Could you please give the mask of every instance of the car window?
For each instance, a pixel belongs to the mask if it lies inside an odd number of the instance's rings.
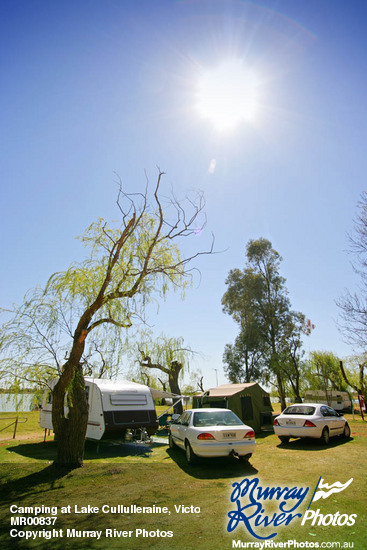
[[[315,407],[311,406],[298,405],[294,405],[285,409],[282,414],[287,415],[313,415],[315,411]]]
[[[177,419],[176,417],[175,423],[178,424],[182,424],[182,420],[183,420],[186,414],[187,413],[185,413],[181,414]]]
[[[243,423],[230,409],[225,411],[202,411],[194,413],[193,422],[193,426],[198,427],[211,426],[215,425],[222,426],[228,426],[243,425]]]
[[[191,412],[186,411],[179,419],[178,423],[182,425],[186,425],[186,427],[189,423],[190,418],[191,414]]]
[[[320,406],[320,411],[322,415],[326,417],[326,416],[330,416],[328,408],[329,407],[323,406],[321,408]]]
[[[335,410],[330,407],[327,407],[328,412],[328,416],[338,416]]]

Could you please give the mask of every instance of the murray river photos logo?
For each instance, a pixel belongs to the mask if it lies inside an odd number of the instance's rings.
[[[310,491],[310,487],[261,487],[259,478],[244,479],[240,482],[233,483],[230,499],[235,509],[228,513],[229,520],[227,526],[227,531],[232,532],[241,524],[253,538],[264,540],[276,537],[280,526],[287,526],[298,518],[302,518],[301,526],[308,522],[312,525],[352,526],[355,522],[356,514],[349,515],[338,512],[334,514],[321,514],[319,509],[310,511],[311,504],[321,499],[326,499],[333,494],[343,491],[352,483],[353,478],[343,484],[338,481],[329,485],[320,477],[309,503],[307,510],[303,515],[300,511],[301,507]],[[260,536],[259,531],[263,528],[270,528],[270,534],[266,536]],[[274,502],[277,506],[274,512]],[[271,508],[270,512],[265,509]]]

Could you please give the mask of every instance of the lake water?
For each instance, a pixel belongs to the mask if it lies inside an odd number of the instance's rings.
[[[34,410],[34,394],[22,394],[16,395],[12,394],[0,393],[0,412],[10,412],[29,411]]]

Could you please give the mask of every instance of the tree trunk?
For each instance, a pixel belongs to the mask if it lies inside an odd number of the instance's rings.
[[[286,407],[287,406],[286,403],[284,389],[282,381],[281,376],[278,372],[277,375],[277,385],[279,398],[281,406],[281,411],[283,411]]]
[[[289,379],[290,384],[291,384],[294,395],[295,401],[295,403],[302,403],[302,399],[300,395],[299,386],[299,377],[297,374],[294,380],[290,378]]]
[[[166,385],[167,387],[167,383],[163,381],[158,377],[158,380],[161,384],[164,392],[168,391],[167,390]],[[163,398],[161,400],[161,406],[166,406],[166,400],[167,399]]]
[[[169,376],[169,384],[171,392],[180,396],[181,392],[179,385],[178,380],[181,369],[182,371],[183,365],[176,361],[172,361]],[[182,401],[180,401],[174,405],[174,414],[183,414],[183,408]]]
[[[55,464],[64,466],[71,469],[79,467],[83,465],[84,448],[88,419],[88,405],[86,397],[85,386],[82,368],[79,364],[75,366],[68,361],[65,366],[62,374],[53,391],[53,404],[52,411],[53,425],[57,442],[57,455]],[[68,404],[65,412],[64,403]]]

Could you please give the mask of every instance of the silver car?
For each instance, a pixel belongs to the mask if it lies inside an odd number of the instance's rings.
[[[203,408],[186,410],[170,427],[169,442],[170,449],[177,446],[185,450],[187,462],[192,464],[197,457],[220,457],[231,456],[248,460],[255,450],[255,434],[253,429],[242,422],[232,411],[227,409]]]
[[[290,405],[275,419],[273,424],[275,433],[283,443],[288,443],[290,438],[300,438],[307,437],[320,439],[323,444],[328,445],[331,436],[339,436],[350,437],[350,428],[344,416],[325,404],[305,403]]]

